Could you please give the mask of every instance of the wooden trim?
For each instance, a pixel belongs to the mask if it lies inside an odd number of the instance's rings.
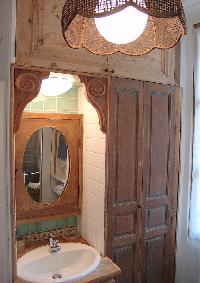
[[[180,64],[181,57],[180,59],[181,55],[181,45],[180,40],[177,45],[175,47],[175,65],[174,76],[175,84],[178,86],[180,86],[180,69],[181,63]]]
[[[10,183],[10,187],[11,193],[10,191],[11,200],[10,198],[11,212],[11,217],[12,237],[12,276],[13,282],[15,282],[17,274],[17,264],[16,243],[16,197],[14,187],[15,189],[15,164],[14,159],[15,161],[14,148],[14,65],[11,65],[10,74],[11,81],[10,88],[10,130],[9,128],[10,134],[10,172],[11,178]]]
[[[158,227],[157,229],[153,229],[146,232],[145,233],[144,239],[147,240],[153,238],[160,237],[162,235],[167,233],[168,232],[168,228],[166,227]]]
[[[40,113],[24,112],[23,115],[23,119],[37,119],[54,120],[62,120],[60,119],[67,120],[77,120],[82,121],[83,114],[69,114],[51,113]]]
[[[30,71],[47,72],[51,72],[60,73],[69,74],[73,75],[86,77],[91,78],[103,78],[110,79],[108,78],[112,75],[113,77],[114,75],[109,73],[109,76],[108,73],[104,74],[97,74],[86,72],[88,73],[83,72],[75,71],[68,69],[61,69],[52,67],[50,68],[44,67],[30,66],[26,66],[18,64],[11,64],[15,67],[14,68],[26,71]]]
[[[148,208],[158,207],[163,205],[168,204],[168,197],[166,196],[161,196],[163,197],[159,197],[151,199],[151,198],[146,201],[145,206],[146,210]]]
[[[79,162],[79,166],[78,170],[79,170],[78,174],[79,181],[78,194],[79,198],[78,202],[80,205],[79,204],[79,209],[80,213],[78,214],[81,214],[83,201],[83,138],[82,138],[79,140],[78,147],[79,145],[78,153],[78,157],[82,162]],[[83,136],[83,127],[80,127],[80,137],[84,137]],[[81,125],[83,125],[83,115],[80,115],[80,120],[79,120]]]
[[[113,207],[113,214],[115,215],[119,215],[128,214],[136,211],[137,209],[137,203],[135,202],[129,202],[131,203],[127,203],[126,206],[117,206]]]
[[[174,107],[175,109],[174,114],[175,124],[174,129],[175,133],[174,152],[175,157],[174,164],[175,177],[173,180],[172,184],[174,189],[172,195],[172,201],[171,222],[171,227],[172,225],[171,234],[171,250],[170,248],[172,258],[174,259],[173,262],[170,262],[170,282],[174,282],[174,278],[173,275],[175,274],[176,264],[175,260],[176,254],[176,234],[178,219],[177,220],[178,214],[177,210],[178,204],[178,196],[180,188],[179,185],[180,162],[180,150],[181,128],[181,89],[178,87],[174,87]]]
[[[112,248],[115,249],[113,248],[118,248],[134,244],[136,243],[136,236],[134,234],[130,234],[129,236],[122,238],[124,237],[114,238],[112,241]]]

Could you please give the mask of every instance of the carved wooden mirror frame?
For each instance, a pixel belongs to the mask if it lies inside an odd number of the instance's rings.
[[[26,223],[40,220],[56,218],[63,218],[69,215],[77,215],[81,214],[82,202],[82,167],[83,145],[83,130],[82,115],[78,114],[69,115],[71,114],[43,113],[23,113],[19,128],[15,135],[15,181],[16,203],[16,218],[18,224]],[[56,199],[48,203],[43,203],[40,201],[34,201],[24,183],[24,155],[27,144],[30,140],[34,133],[35,133],[42,128],[54,128],[60,133],[61,133],[66,143],[67,143],[70,167],[69,169],[70,173],[67,177],[66,182],[63,187],[63,192],[61,195],[53,193],[53,195],[58,197]],[[55,168],[55,159],[53,163],[53,168]],[[40,191],[43,191],[40,186]],[[54,178],[56,176],[50,175]]]
[[[48,78],[50,74],[49,69],[48,71],[36,68],[29,69],[16,67],[14,69],[14,123],[13,128],[14,134],[17,134],[20,124],[23,112],[27,104],[33,100],[39,93],[41,86],[42,80]],[[102,77],[97,78],[83,75],[81,75],[80,80],[85,84],[87,97],[88,101],[94,106],[98,114],[99,118],[100,128],[102,132],[106,133],[107,125],[107,108],[108,78]],[[38,209],[41,210],[41,207],[46,205],[38,204]],[[52,209],[50,209],[51,213],[49,216],[53,217],[52,213]],[[76,214],[80,214],[80,209],[78,209]],[[48,218],[48,214],[45,214],[45,218]],[[22,222],[27,220],[23,217]],[[32,220],[31,217],[28,217],[30,221]],[[18,198],[16,195],[15,197],[16,201]],[[52,203],[52,208],[54,205]],[[74,208],[72,212],[74,213]],[[32,217],[35,219],[35,216]],[[69,213],[70,215],[70,208]]]

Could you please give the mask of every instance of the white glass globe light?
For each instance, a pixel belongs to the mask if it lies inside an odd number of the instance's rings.
[[[73,84],[72,82],[64,78],[52,77],[47,78],[49,79],[44,79],[42,82],[41,88],[40,91],[40,95],[51,96],[57,96],[62,94],[66,92],[72,88]]]
[[[143,33],[146,26],[147,25],[148,15],[142,12],[131,6],[130,6],[115,14],[108,16],[100,18],[95,18],[95,22],[97,29],[104,38],[108,41],[112,43],[119,44],[127,44],[134,41]]]

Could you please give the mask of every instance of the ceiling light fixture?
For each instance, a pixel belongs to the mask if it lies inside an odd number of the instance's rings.
[[[80,48],[84,47],[93,53],[101,55],[106,55],[120,52],[129,55],[142,55],[149,52],[155,48],[172,48],[186,31],[185,18],[181,0],[67,0],[63,8],[62,17],[62,29],[63,35],[68,45],[73,48]]]
[[[123,10],[117,13],[112,15],[99,18],[95,18],[95,22],[97,29],[104,38],[108,41],[112,43],[119,44],[126,44],[134,41],[143,33],[146,26],[147,25],[148,15],[144,13],[139,11],[135,8],[131,6],[130,6],[128,7],[127,7]],[[127,26],[132,27],[129,29],[127,29]]]

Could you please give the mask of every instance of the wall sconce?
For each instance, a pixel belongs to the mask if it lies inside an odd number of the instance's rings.
[[[106,55],[120,52],[129,55],[143,55],[155,48],[172,48],[186,32],[185,18],[181,0],[67,0],[63,8],[62,17],[62,29],[63,35],[68,45],[73,48],[80,48],[84,47],[94,54],[102,55]]]

